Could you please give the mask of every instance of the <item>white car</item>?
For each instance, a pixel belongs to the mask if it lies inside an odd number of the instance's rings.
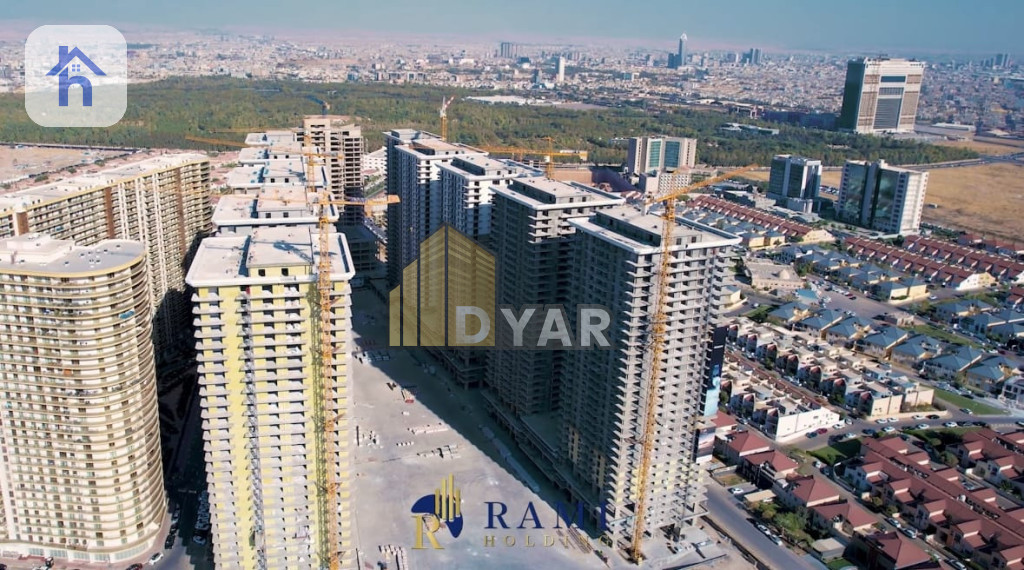
[[[894,427],[890,426],[888,426],[880,430],[884,433],[892,433],[896,431]]]
[[[915,429],[920,430],[925,430],[929,428],[930,427],[926,424],[922,424],[915,425]]]
[[[744,493],[745,492],[743,488],[738,487],[734,487],[729,489],[729,492],[734,495],[739,495]]]
[[[926,417],[922,414],[916,414],[912,416],[912,419],[918,421],[926,419],[924,418]]]
[[[845,424],[841,423],[837,423],[832,426],[832,429],[838,430],[843,428]]]
[[[942,424],[942,425],[947,428],[953,428],[957,427],[957,423],[953,421],[949,421]]]
[[[151,556],[151,557],[148,562],[151,565],[156,565],[156,563],[160,561],[163,557],[163,553],[158,552]]]

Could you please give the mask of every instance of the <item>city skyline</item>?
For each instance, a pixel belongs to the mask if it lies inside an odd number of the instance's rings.
[[[66,0],[57,0],[45,5],[25,4],[8,7],[6,18],[34,23],[58,23],[51,15],[59,14],[62,23],[102,22],[193,29],[231,29],[256,27],[271,32],[295,31],[345,33],[388,32],[421,35],[451,35],[492,41],[542,39],[557,41],[589,39],[642,40],[652,48],[663,38],[666,51],[674,50],[674,40],[685,30],[693,44],[687,51],[756,43],[772,50],[892,50],[940,53],[1024,52],[1024,46],[1014,33],[1015,23],[1024,18],[1024,6],[1005,0],[967,7],[952,0],[929,2],[915,0],[890,6],[878,0],[863,1],[855,11],[797,0],[775,7],[748,0],[732,0],[727,10],[720,6],[652,0],[645,3],[646,11],[659,14],[658,18],[632,20],[609,17],[617,6],[608,0],[587,3],[571,0],[554,5],[536,0],[524,0],[514,5],[487,6],[455,6],[446,10],[401,0],[386,5],[338,6],[319,0],[306,0],[300,9],[257,5],[230,0],[216,5],[186,0],[169,7],[116,0],[87,6]],[[829,24],[842,21],[842,26]]]

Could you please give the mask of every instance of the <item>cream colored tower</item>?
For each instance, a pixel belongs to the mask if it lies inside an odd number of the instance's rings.
[[[132,240],[103,240],[91,247],[77,247],[71,242],[33,233],[0,241],[0,450],[0,550],[76,562],[115,563],[140,555],[164,536],[159,532],[167,511],[163,484],[151,318],[151,304],[144,245]]]
[[[319,568],[316,539],[322,527],[317,512],[317,467],[335,469],[338,534],[336,540],[343,568],[354,566],[349,500],[348,363],[351,314],[349,281],[354,275],[353,262],[343,235],[334,233],[331,240],[332,271],[334,411],[339,414],[332,458],[323,455],[315,445],[321,428],[314,420],[314,406],[322,395],[316,387],[315,376],[318,319],[311,309],[317,306],[315,261],[319,256],[319,231],[313,226],[258,226],[249,234],[205,238],[185,281],[196,288],[194,304],[200,390],[215,564],[218,568],[283,570]]]

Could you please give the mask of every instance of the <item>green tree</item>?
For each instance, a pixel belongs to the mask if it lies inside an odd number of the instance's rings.
[[[787,512],[776,515],[774,520],[775,524],[788,534],[792,536],[803,532],[807,525],[807,517],[805,512]]]

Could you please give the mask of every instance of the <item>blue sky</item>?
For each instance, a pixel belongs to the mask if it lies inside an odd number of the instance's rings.
[[[246,27],[293,30],[309,25],[318,30],[359,30],[415,34],[467,35],[492,39],[638,38],[651,47],[664,44],[670,50],[673,39],[685,30],[695,50],[701,43],[746,45],[798,49],[825,49],[873,52],[1011,53],[1024,55],[1024,41],[1018,30],[1024,19],[1024,3],[1019,0],[700,0],[247,0],[49,0],[45,2],[0,0],[4,5],[0,18],[46,23],[134,23],[193,28]]]

